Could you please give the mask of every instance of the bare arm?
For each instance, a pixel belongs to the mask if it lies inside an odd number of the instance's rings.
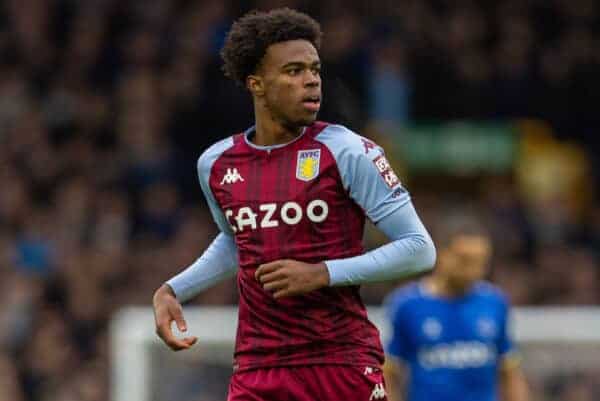
[[[502,401],[529,401],[529,391],[527,382],[519,361],[516,357],[509,356],[503,360],[500,370],[500,388]]]
[[[385,377],[386,389],[388,401],[403,401],[406,390],[406,381],[408,372],[404,364],[389,356],[387,356],[386,361],[383,367],[384,377]]]

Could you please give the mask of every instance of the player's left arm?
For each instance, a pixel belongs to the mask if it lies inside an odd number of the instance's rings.
[[[303,294],[327,286],[344,286],[404,278],[431,270],[435,263],[436,254],[434,244],[416,212],[409,195],[396,176],[384,155],[383,149],[357,135],[344,132],[339,135],[343,142],[330,147],[336,151],[336,160],[340,169],[344,187],[356,203],[361,206],[372,222],[390,238],[391,242],[362,255],[342,259],[328,260],[315,265],[293,260],[279,260],[258,267],[255,276],[265,289],[273,292],[275,298]]]
[[[397,279],[415,275],[430,270],[435,263],[435,249],[431,240],[410,202],[406,202],[404,205],[382,219],[377,225],[393,241],[362,255],[312,264],[294,260],[279,260],[262,265],[255,271],[255,276],[265,290],[273,292],[275,298],[304,294],[326,286],[342,286]]]
[[[380,247],[355,257],[326,261],[331,285],[336,286],[352,285],[405,278],[431,270],[435,264],[436,252],[432,239],[422,223],[412,203],[409,193],[403,186],[387,160],[382,148],[372,142],[357,135],[348,136],[348,145],[343,152],[336,156],[344,185],[353,200],[364,210],[366,215],[391,241]]]

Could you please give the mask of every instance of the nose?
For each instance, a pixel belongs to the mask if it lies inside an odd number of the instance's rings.
[[[308,70],[307,74],[306,72],[305,85],[307,87],[312,87],[319,86],[321,81],[321,79],[319,73],[316,73],[310,70]]]

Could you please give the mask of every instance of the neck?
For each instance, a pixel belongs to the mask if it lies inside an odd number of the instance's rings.
[[[449,298],[460,297],[468,292],[468,288],[462,287],[453,286],[451,282],[444,277],[435,275],[425,280],[425,284],[428,291],[437,296],[445,297]]]
[[[300,126],[296,127],[289,127],[273,118],[273,116],[265,110],[261,110],[261,113],[255,106],[256,130],[254,138],[252,138],[252,142],[260,146],[267,146],[284,144],[292,141],[300,135],[301,135],[304,127]]]

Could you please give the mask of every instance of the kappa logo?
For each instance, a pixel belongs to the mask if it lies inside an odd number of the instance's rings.
[[[369,401],[375,400],[382,399],[386,397],[386,393],[384,387],[382,383],[377,383],[374,388],[370,396]]]
[[[244,182],[244,180],[240,173],[238,172],[237,168],[228,168],[220,184],[221,185],[227,184],[231,184],[235,183],[239,181]]]
[[[318,176],[320,165],[320,149],[315,149],[313,150],[302,150],[298,151],[296,177],[297,178],[303,181],[309,181],[313,179]]]
[[[365,154],[368,154],[370,150],[378,148],[377,147],[377,145],[373,142],[365,138],[361,138],[362,142],[365,149]]]

